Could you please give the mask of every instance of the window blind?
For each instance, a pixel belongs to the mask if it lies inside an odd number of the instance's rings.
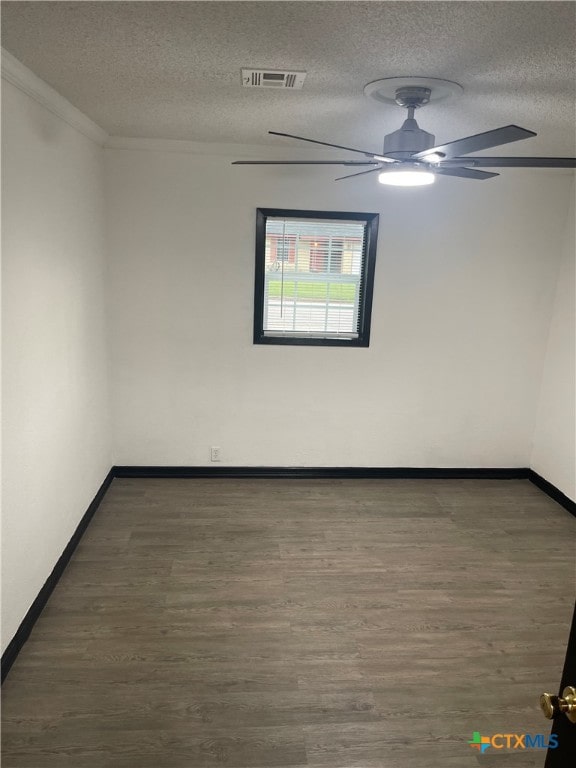
[[[359,335],[360,312],[365,284],[367,221],[358,220],[279,217],[267,217],[265,231],[264,298],[262,330],[265,336],[275,337],[357,339]]]

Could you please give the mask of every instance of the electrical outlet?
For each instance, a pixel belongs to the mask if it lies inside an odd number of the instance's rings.
[[[220,462],[222,459],[222,449],[218,446],[212,446],[211,448],[211,452],[210,457],[212,462]]]

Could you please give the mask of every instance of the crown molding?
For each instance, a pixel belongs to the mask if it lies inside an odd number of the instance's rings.
[[[2,47],[1,54],[1,72],[2,78],[36,101],[53,114],[102,147],[108,136],[107,132],[73,105],[64,97]]]
[[[134,151],[176,153],[209,156],[214,156],[237,159],[274,159],[280,157],[288,160],[301,158],[315,160],[322,159],[333,160],[334,156],[330,153],[298,146],[266,145],[231,143],[221,143],[174,139],[148,138],[113,136],[108,136],[104,145],[104,149]]]
[[[246,147],[242,145],[230,144],[219,144],[212,142],[201,142],[188,140],[153,138],[109,136],[104,145],[106,149],[137,151],[162,152],[207,155],[236,155],[240,153],[246,154]],[[251,146],[248,151],[254,151]]]

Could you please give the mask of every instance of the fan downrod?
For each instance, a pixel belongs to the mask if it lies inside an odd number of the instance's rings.
[[[399,106],[414,110],[429,103],[431,94],[431,89],[426,87],[416,86],[404,86],[396,89],[395,96],[395,103]]]

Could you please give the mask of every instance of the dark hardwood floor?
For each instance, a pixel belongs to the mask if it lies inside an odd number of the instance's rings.
[[[464,768],[476,766],[543,767],[544,750],[489,750],[482,756],[467,744],[474,733],[550,733],[549,724],[538,709],[538,695],[559,685],[574,596],[574,518],[528,481],[450,480],[115,480],[3,687],[3,768],[359,768]]]

